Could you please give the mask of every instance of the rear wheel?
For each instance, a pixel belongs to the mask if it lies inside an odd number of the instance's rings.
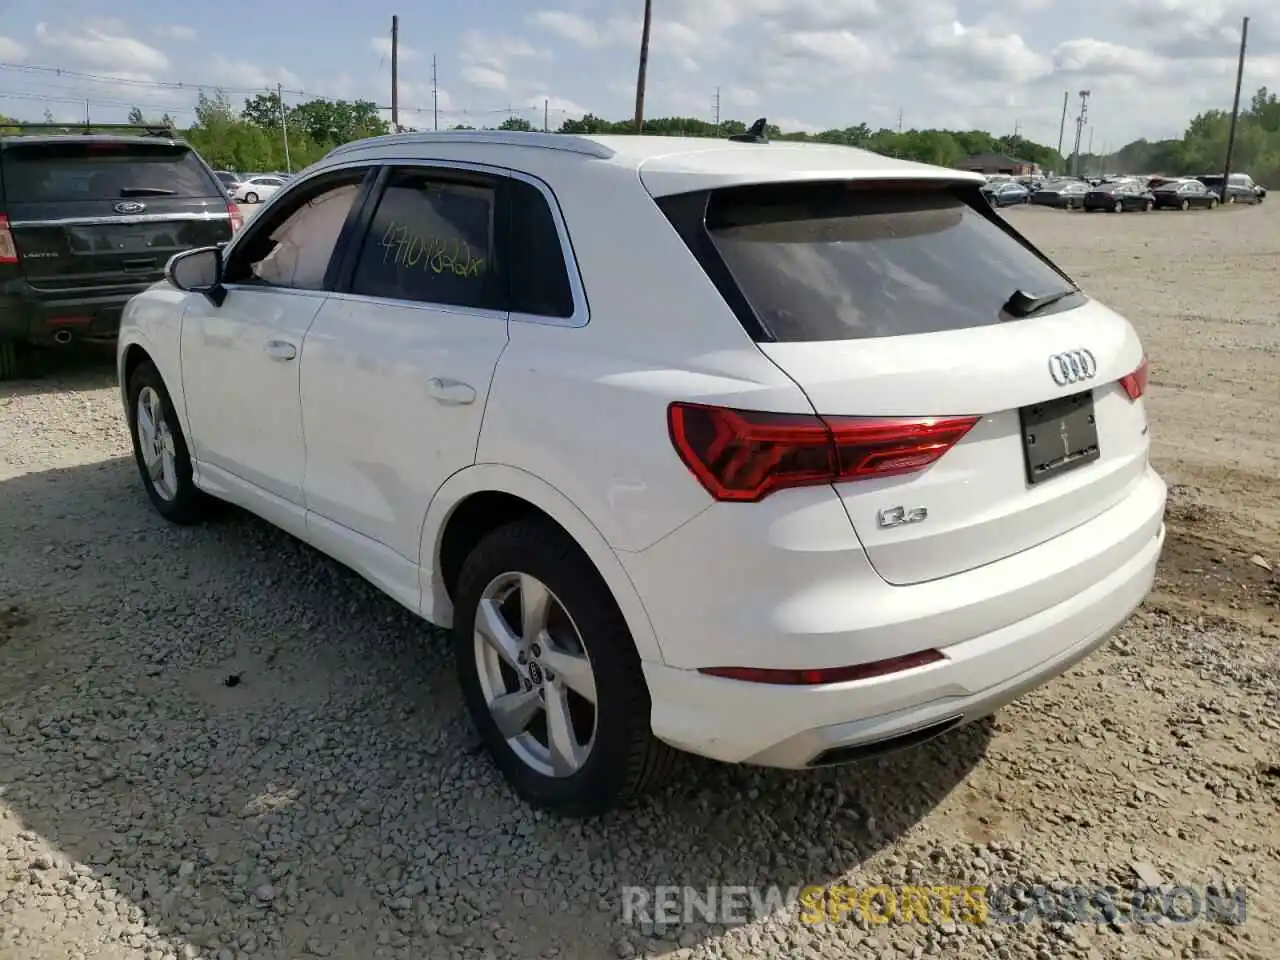
[[[638,656],[626,624],[604,581],[574,542],[547,522],[526,519],[503,527],[483,538],[465,561],[456,592],[454,639],[458,675],[469,713],[496,765],[521,798],[536,807],[567,816],[597,816],[666,782],[680,754],[653,736],[650,724],[651,703]]]
[[[1075,205],[1073,200],[1069,199],[1065,201],[1064,206],[1066,210],[1073,210]]]
[[[1210,210],[1214,210],[1218,205],[1218,199],[1214,197],[1210,199],[1208,206]],[[1186,209],[1188,205],[1187,201],[1184,201],[1184,209]]]
[[[189,450],[169,394],[158,371],[150,361],[143,361],[130,377],[128,388],[129,424],[135,459],[147,494],[157,512],[171,522],[184,525],[193,524],[205,518],[210,504],[209,498],[195,486]]]
[[[1123,201],[1117,200],[1113,206],[1113,212],[1118,214],[1124,212],[1124,206]]]
[[[1187,199],[1183,199],[1180,204],[1180,210],[1186,211],[1190,209],[1190,201]],[[1216,206],[1216,200],[1211,200],[1210,204],[1211,208]]]
[[[1154,209],[1154,200],[1146,200],[1144,207],[1144,211],[1149,212]]]
[[[20,371],[18,352],[18,345],[14,340],[0,339],[0,381],[16,379]]]
[[[259,201],[259,197],[257,193],[251,191],[245,194],[245,202],[252,204],[257,204]]]

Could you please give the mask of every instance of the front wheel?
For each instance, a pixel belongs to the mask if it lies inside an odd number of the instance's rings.
[[[135,459],[147,494],[154,507],[165,519],[177,524],[190,525],[205,518],[210,503],[206,495],[195,486],[189,450],[169,394],[158,371],[150,361],[143,361],[133,373],[128,383],[129,425]]]
[[[1211,198],[1208,205],[1210,210],[1216,209],[1218,205],[1218,201],[1216,197],[1215,198]],[[1188,205],[1187,201],[1184,201],[1184,209],[1186,209]]]
[[[481,540],[465,561],[456,591],[454,637],[457,672],[469,713],[495,764],[520,797],[537,808],[572,817],[595,817],[658,787],[672,775],[679,754],[653,736],[650,724],[651,703],[638,655],[627,626],[604,581],[576,544],[557,528],[544,521],[524,519],[498,529]]]
[[[245,202],[251,204],[257,204],[259,201],[259,197],[257,193],[253,192],[249,192],[245,194]]]
[[[1145,212],[1151,212],[1154,208],[1154,201],[1148,199],[1145,203],[1144,208]]]
[[[1113,207],[1113,212],[1118,214],[1124,212],[1124,206],[1123,201],[1117,200]]]
[[[1190,201],[1186,199],[1183,199],[1180,204],[1180,210],[1186,211],[1190,209]],[[1215,207],[1217,202],[1216,200],[1211,200],[1210,203],[1211,208]]]
[[[1064,204],[1065,209],[1070,211],[1074,209],[1074,201],[1070,200],[1066,200]]]

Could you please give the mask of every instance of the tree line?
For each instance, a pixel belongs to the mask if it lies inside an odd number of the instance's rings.
[[[239,110],[221,93],[199,95],[195,123],[180,132],[215,168],[249,172],[303,168],[343,142],[392,132],[373,101],[316,99],[288,106],[273,91],[248,98]],[[997,136],[985,131],[871,129],[866,123],[814,133],[784,131],[771,124],[766,130],[771,139],[818,142],[859,147],[889,156],[954,168],[974,154],[999,153],[1058,172],[1075,170],[1076,158],[1018,135]],[[1191,120],[1181,138],[1157,141],[1135,140],[1111,155],[1081,155],[1080,170],[1102,173],[1135,173],[1192,174],[1220,171],[1224,164],[1230,112],[1217,110],[1201,113]],[[1232,167],[1266,185],[1280,181],[1280,104],[1275,93],[1262,86],[1239,115]],[[721,138],[747,131],[742,120],[727,120],[718,125],[696,117],[662,117],[644,121],[643,133]],[[564,134],[629,134],[635,132],[632,120],[611,121],[589,114],[564,121],[555,131]],[[532,131],[536,127],[522,117],[509,117],[495,129]],[[134,107],[129,122],[176,126],[167,115],[152,120]],[[476,129],[460,123],[449,129]]]

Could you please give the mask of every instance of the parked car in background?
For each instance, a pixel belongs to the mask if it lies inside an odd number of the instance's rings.
[[[241,179],[235,172],[226,170],[215,170],[214,174],[222,184],[229,196],[233,195],[236,188],[239,184]]]
[[[998,184],[985,186],[982,191],[993,207],[1005,207],[1010,205],[1027,203],[1031,195],[1030,189],[1017,181],[1008,181]]]
[[[1099,184],[1090,188],[1084,195],[1082,207],[1085,211],[1107,210],[1117,213],[1138,210],[1148,211],[1154,209],[1155,198],[1141,182],[1126,179]]]
[[[388,135],[342,145],[288,184],[226,247],[187,252],[169,262],[168,280],[130,302],[117,351],[121,397],[144,495],[166,520],[196,523],[211,496],[239,504],[341,561],[417,615],[451,630],[461,697],[495,765],[526,802],[565,815],[597,815],[653,789],[678,771],[673,748],[729,762],[808,771],[920,743],[992,712],[1092,654],[1148,595],[1165,538],[1166,485],[1149,463],[1146,356],[1134,326],[1090,296],[982,199],[977,175],[820,144],[485,131]]]
[[[1031,204],[1070,209],[1082,207],[1085,194],[1089,191],[1089,185],[1082,180],[1063,179],[1047,182],[1031,196]]]
[[[254,204],[261,202],[271,196],[284,186],[286,182],[284,178],[272,175],[255,175],[247,178],[238,184],[233,196],[236,200]]]
[[[1194,208],[1215,209],[1219,204],[1218,194],[1211,192],[1201,181],[1191,178],[1167,182],[1151,191],[1156,209],[1177,209],[1188,210]]]
[[[1252,178],[1246,174],[1230,174],[1230,183],[1224,195],[1222,174],[1197,175],[1195,178],[1205,185],[1209,190],[1217,195],[1221,202],[1231,204],[1254,204],[1262,202]]]
[[[1189,178],[1182,176],[1171,176],[1158,175],[1146,178],[1146,185],[1149,190],[1172,183],[1178,183],[1183,182]]]
[[[229,241],[242,216],[210,168],[190,145],[155,127],[135,125],[101,125],[91,134],[51,133],[66,129],[54,124],[15,124],[20,134],[0,136],[0,378],[17,376],[20,348],[68,344],[74,340],[111,342],[116,336],[122,310],[131,297],[163,277],[164,264],[177,252]]]

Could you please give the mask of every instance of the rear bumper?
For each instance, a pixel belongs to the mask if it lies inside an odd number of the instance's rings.
[[[813,687],[790,687],[709,677],[689,668],[647,663],[645,673],[653,703],[652,722],[655,735],[677,747],[722,761],[797,768],[858,756],[858,748],[904,737],[911,741],[921,730],[977,720],[1061,673],[1099,647],[1142,601],[1150,589],[1164,540],[1165,484],[1150,470],[1125,499],[1089,523],[1036,548],[968,573],[916,586],[875,588],[868,578],[849,585],[843,603],[847,611],[862,611],[854,620],[880,619],[889,605],[903,616],[899,623],[878,622],[865,629],[822,634],[823,625],[802,620],[814,633],[772,636],[773,660],[786,650],[795,666],[825,666],[872,661],[931,646],[944,652],[945,661],[872,679]],[[757,649],[760,638],[743,632],[737,639],[744,649]],[[676,640],[658,629],[664,653],[680,648]],[[689,646],[697,649],[704,620],[688,633]],[[730,664],[754,666],[749,654]],[[843,647],[841,661],[833,658],[832,645]],[[979,620],[987,620],[987,629],[973,630]],[[929,636],[921,641],[921,626],[928,626]]]
[[[108,287],[48,289],[35,287],[24,281],[9,283],[0,293],[0,338],[38,345],[55,344],[59,330],[69,332],[73,339],[109,342],[117,336],[124,307],[132,297],[150,287],[160,277],[150,277],[128,284],[114,284]]]

